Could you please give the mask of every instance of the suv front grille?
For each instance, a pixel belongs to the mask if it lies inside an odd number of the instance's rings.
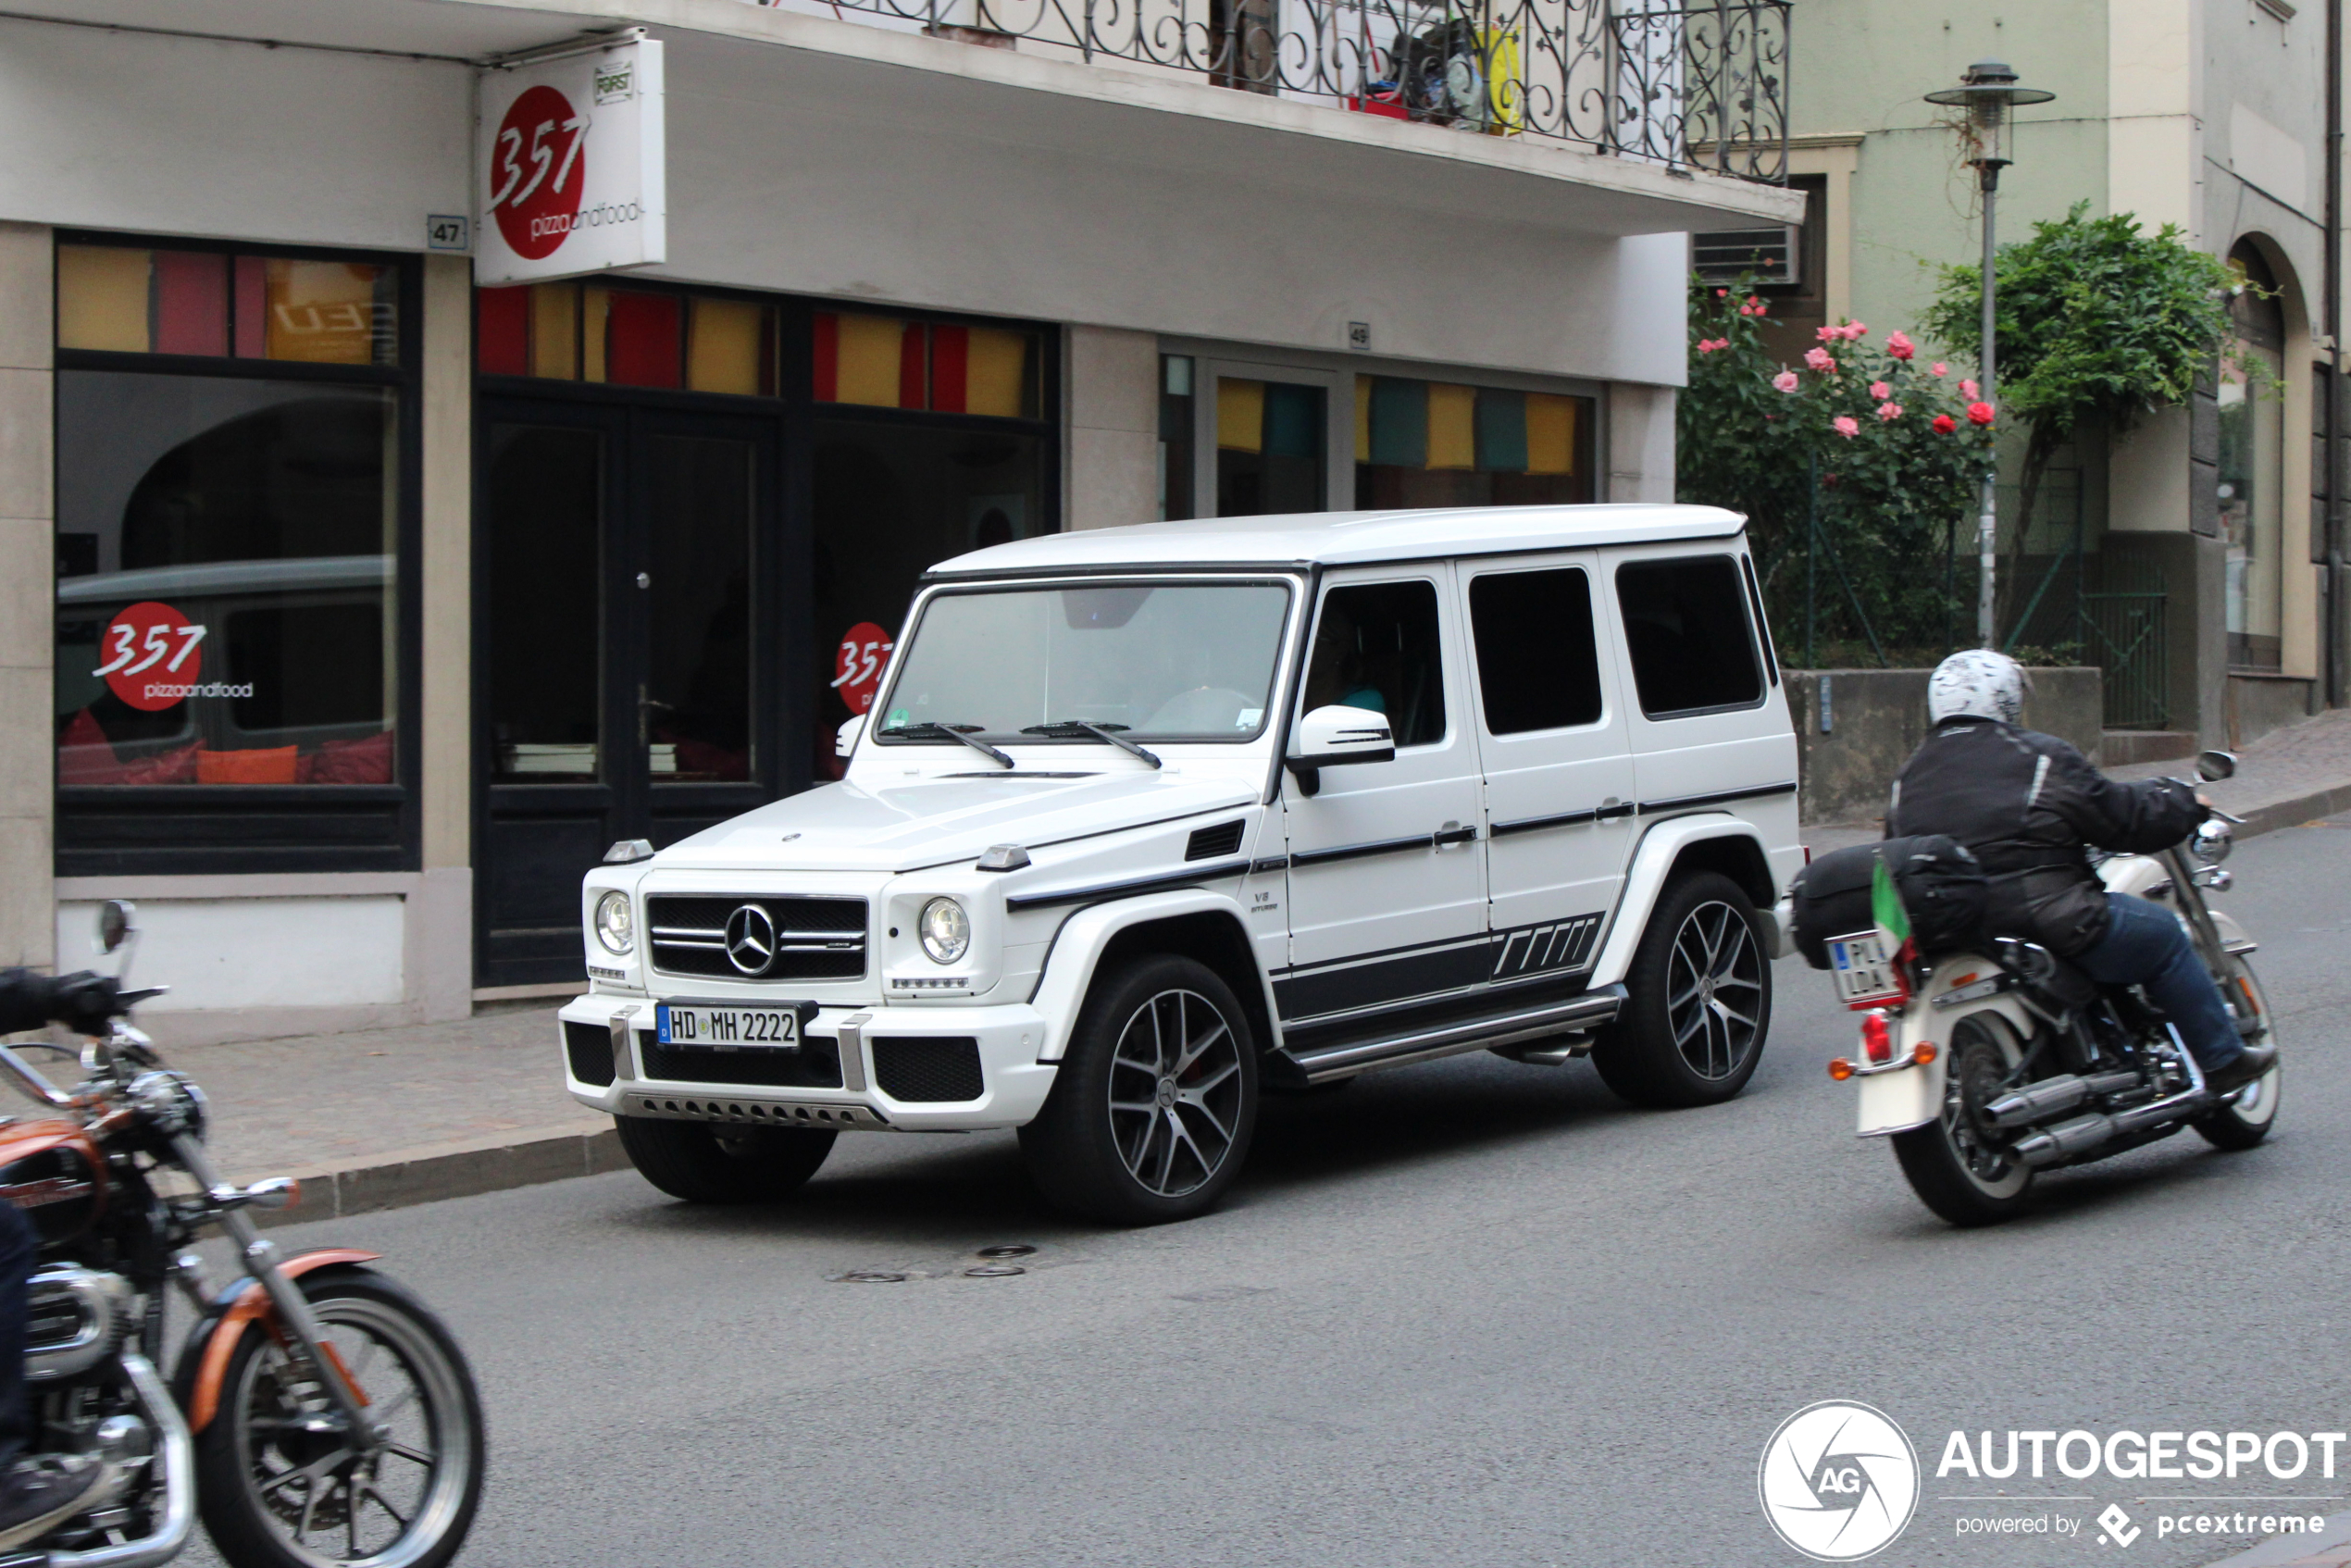
[[[986,1090],[976,1039],[966,1037],[870,1037],[877,1085],[893,1099],[907,1102],[951,1102],[978,1100]]]
[[[650,1080],[743,1086],[839,1089],[842,1082],[837,1040],[809,1036],[797,1052],[765,1049],[710,1050],[662,1045],[653,1032],[638,1031],[637,1038],[642,1076]]]
[[[646,900],[649,945],[654,969],[665,974],[734,979],[781,980],[845,980],[862,977],[866,969],[867,904],[862,898],[688,895],[654,895]]]

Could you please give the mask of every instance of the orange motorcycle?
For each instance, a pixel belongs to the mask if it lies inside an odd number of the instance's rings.
[[[41,1241],[41,1264],[31,1277],[25,1370],[34,1454],[84,1454],[105,1466],[106,1483],[86,1509],[0,1568],[155,1568],[186,1548],[197,1518],[231,1568],[440,1568],[458,1553],[477,1512],[485,1466],[484,1424],[473,1375],[450,1332],[414,1295],[369,1267],[373,1252],[322,1249],[288,1257],[259,1233],[249,1211],[288,1206],[298,1185],[277,1177],[242,1188],[223,1183],[204,1146],[206,1099],[187,1075],[165,1067],[148,1039],[118,1015],[80,1050],[82,1081],[63,1091],[23,1056],[29,1047],[0,1047],[0,1070],[47,1111],[43,1118],[0,1122],[0,1193],[30,1219]],[[189,1244],[209,1226],[232,1241],[245,1274],[216,1289]],[[161,1377],[167,1286],[177,1286],[196,1311],[168,1388]],[[101,912],[99,947],[122,952],[135,935],[132,907],[117,902]],[[120,1008],[160,993],[123,991]]]

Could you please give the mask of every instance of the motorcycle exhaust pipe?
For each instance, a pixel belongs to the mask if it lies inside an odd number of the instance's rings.
[[[1992,1101],[1985,1108],[1984,1116],[1995,1127],[2007,1128],[2029,1126],[2045,1122],[2071,1110],[2091,1099],[2121,1092],[2138,1085],[2138,1074],[2119,1070],[2085,1077],[2076,1075],[2062,1075],[2033,1083]]]
[[[2017,1141],[2012,1153],[2024,1164],[2035,1168],[2055,1164],[2090,1151],[2111,1140],[2120,1130],[2114,1117],[2096,1113],[2046,1126]]]

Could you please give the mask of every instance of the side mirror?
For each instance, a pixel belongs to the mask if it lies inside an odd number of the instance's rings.
[[[835,756],[845,759],[851,757],[860,739],[866,721],[866,715],[853,716],[840,725],[837,731]]]
[[[101,954],[110,954],[119,950],[135,932],[136,909],[134,904],[127,901],[110,900],[102,904],[98,915],[94,944]]]
[[[1332,703],[1310,711],[1302,716],[1294,733],[1285,765],[1296,776],[1305,794],[1313,795],[1319,787],[1319,769],[1329,766],[1393,761],[1395,754],[1394,736],[1386,716],[1374,711]]]
[[[2197,759],[2197,771],[2200,778],[2209,783],[2233,778],[2237,769],[2237,759],[2233,753],[2210,749],[2200,753]]]

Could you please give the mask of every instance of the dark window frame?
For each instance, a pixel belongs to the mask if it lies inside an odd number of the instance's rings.
[[[56,347],[53,363],[57,371],[97,370],[390,388],[400,422],[395,474],[394,588],[397,628],[394,781],[390,784],[65,786],[56,783],[56,748],[51,744],[52,790],[56,805],[55,875],[65,877],[331,872],[413,872],[421,867],[422,625],[422,265],[413,254],[60,230],[52,234],[53,324],[57,277],[55,248],[68,245],[351,261],[392,268],[398,313],[396,366],[335,366],[272,359],[143,354]],[[57,384],[53,379],[51,417],[56,429]],[[61,444],[55,444],[52,468],[65,460]]]
[[[1623,637],[1628,671],[1634,681],[1635,700],[1644,718],[1656,724],[1719,714],[1751,711],[1769,702],[1773,687],[1765,677],[1767,656],[1759,646],[1760,630],[1748,607],[1744,578],[1736,565],[1743,553],[1729,550],[1681,555],[1632,557],[1616,561],[1609,574],[1618,633]],[[1640,657],[1624,614],[1622,580],[1623,571],[1677,566],[1716,560],[1730,567],[1733,578],[1733,600],[1739,607],[1746,628],[1748,654],[1757,687],[1757,695],[1749,700],[1657,711],[1651,710],[1641,689]]]
[[[1306,694],[1315,677],[1315,650],[1332,598],[1344,592],[1420,587],[1427,589],[1432,607],[1437,680],[1435,690],[1440,721],[1433,737],[1407,741],[1399,731],[1395,746],[1399,753],[1442,747],[1452,741],[1452,706],[1447,695],[1445,624],[1448,595],[1439,578],[1413,575],[1392,578],[1359,579],[1321,582],[1313,603],[1312,620],[1302,643],[1299,690],[1295,703],[1299,717],[1311,711]],[[1387,714],[1392,728],[1397,728],[1396,716]]]

